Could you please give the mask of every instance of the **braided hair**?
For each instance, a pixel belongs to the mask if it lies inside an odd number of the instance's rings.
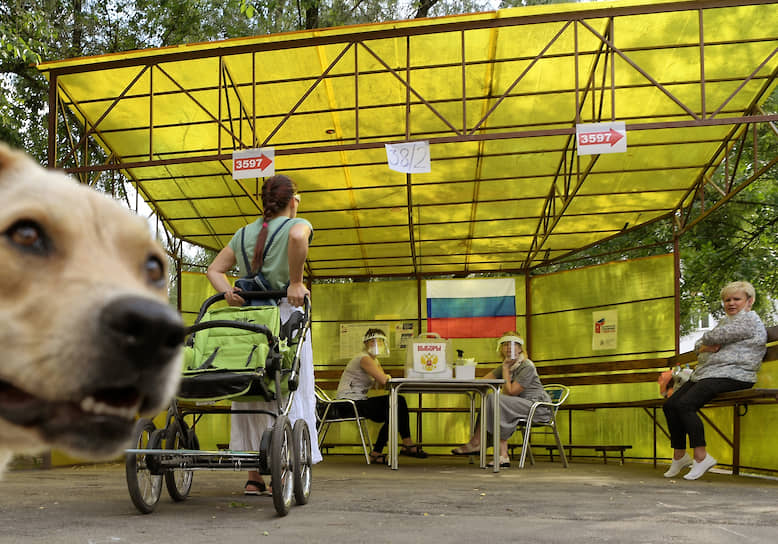
[[[296,192],[296,187],[293,181],[287,176],[278,174],[266,179],[262,187],[263,225],[256,242],[253,259],[251,264],[252,270],[257,271],[261,270],[263,263],[264,246],[268,236],[268,222],[285,209]]]

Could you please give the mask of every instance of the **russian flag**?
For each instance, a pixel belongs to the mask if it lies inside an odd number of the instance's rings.
[[[511,278],[491,279],[431,280],[426,281],[427,310],[427,332],[436,332],[444,338],[480,338],[499,337],[504,331],[516,330],[515,280]]]

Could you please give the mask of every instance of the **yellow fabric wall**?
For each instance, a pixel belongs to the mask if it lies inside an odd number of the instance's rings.
[[[576,362],[580,357],[597,361],[641,357],[672,355],[673,343],[673,264],[669,256],[614,263],[566,272],[532,277],[529,286],[532,316],[527,348],[532,359],[539,365]],[[426,330],[426,297],[424,281],[396,280],[346,283],[315,284],[312,289],[312,330],[315,367],[317,371],[330,370],[339,372],[355,353],[341,353],[340,336],[342,324],[379,324],[393,328],[404,323],[412,323],[414,335]],[[625,436],[627,430],[643,427],[640,415],[628,410],[616,420],[611,412],[606,418],[576,413],[573,425],[573,442],[634,443],[638,438]],[[423,442],[427,444],[459,442],[468,439],[469,419],[462,413],[438,413],[422,415]],[[604,308],[619,309],[619,345],[617,350],[596,354],[591,349],[591,311]],[[571,401],[577,402],[623,398],[647,398],[657,393],[654,384],[573,387]],[[188,323],[194,320],[199,304],[214,292],[203,274],[184,273],[182,279],[182,311]],[[474,357],[481,366],[491,368],[499,364],[493,337],[478,339],[452,339],[452,348],[464,350],[466,357]],[[204,447],[229,440],[228,419],[224,416],[207,416],[220,421],[197,432]],[[526,336],[525,276],[516,276],[517,331]],[[464,395],[426,395],[420,399],[425,406],[448,407],[465,407],[469,405]],[[354,425],[334,425],[327,438],[328,443],[359,443]],[[391,355],[382,362],[388,369],[403,368],[406,350],[398,349],[395,335],[390,334]],[[410,407],[417,407],[420,400],[418,394],[406,398]],[[649,421],[640,433],[650,438],[652,433]],[[412,414],[412,431],[417,434],[416,415]],[[378,424],[371,424],[372,437],[377,433]],[[568,425],[565,420],[562,427],[566,437]],[[347,451],[359,452],[359,448],[350,447]],[[416,301],[421,289],[421,305]],[[446,452],[447,446],[436,450]]]

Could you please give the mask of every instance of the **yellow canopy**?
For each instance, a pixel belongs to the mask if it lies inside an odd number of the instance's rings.
[[[73,136],[71,152],[60,151],[55,163],[79,175],[118,169],[131,180],[177,238],[217,250],[225,245],[237,229],[261,214],[257,194],[262,179],[233,180],[232,150],[270,146],[275,152],[275,171],[292,177],[302,194],[300,215],[312,221],[316,232],[307,263],[312,277],[406,275],[526,270],[688,207],[749,122],[774,120],[757,109],[774,87],[778,66],[778,8],[775,3],[742,1],[656,2],[629,1],[537,6],[441,18],[375,24],[238,39],[43,63],[38,67],[49,76],[60,113],[66,107],[110,157],[98,165]],[[576,156],[576,123],[625,122],[626,152]],[[431,172],[407,174],[389,169],[385,143],[429,141]]]

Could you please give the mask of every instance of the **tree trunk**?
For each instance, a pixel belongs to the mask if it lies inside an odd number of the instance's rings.
[[[319,0],[311,0],[306,7],[305,12],[305,29],[314,29],[319,28]]]
[[[82,0],[73,0],[73,20],[72,43],[71,42],[72,51],[71,56],[75,57],[80,56],[83,50],[82,43],[82,35],[83,31],[82,26]]]
[[[419,6],[414,18],[423,18],[428,16],[429,11],[439,0],[420,0]]]

